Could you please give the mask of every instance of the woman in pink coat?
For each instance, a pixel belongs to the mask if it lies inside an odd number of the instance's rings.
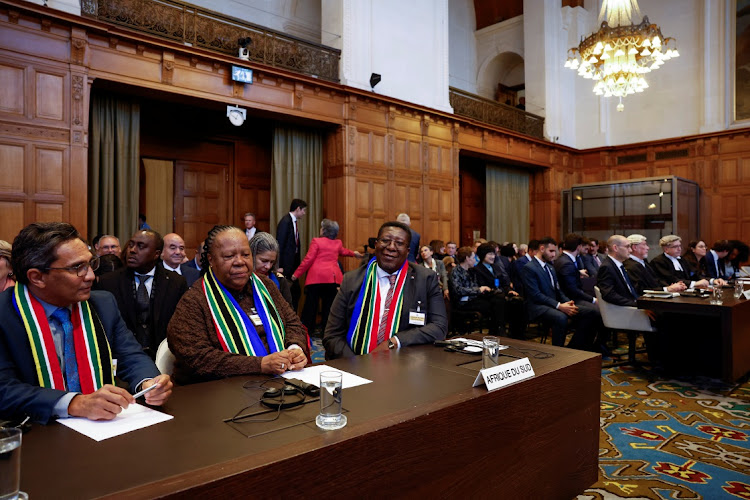
[[[318,309],[318,302],[322,299],[321,317],[322,321],[322,332],[325,329],[330,309],[343,276],[338,260],[340,256],[355,257],[362,257],[361,253],[344,248],[341,240],[336,239],[339,231],[339,226],[337,222],[324,218],[321,223],[320,237],[313,238],[304,259],[292,276],[292,280],[296,280],[306,272],[305,292],[306,298],[301,317],[301,321],[308,331],[310,336],[314,334]]]

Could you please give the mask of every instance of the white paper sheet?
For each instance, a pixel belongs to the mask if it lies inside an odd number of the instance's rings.
[[[308,366],[300,371],[285,372],[282,377],[289,378],[295,378],[307,383],[317,386],[320,386],[320,373],[324,371],[332,371],[342,373],[342,388],[344,389],[366,384],[371,383],[372,381],[344,371],[325,365]]]
[[[112,420],[104,421],[94,421],[80,417],[71,417],[62,419],[58,419],[58,422],[68,427],[97,441],[100,441],[169,420],[174,417],[135,403],[126,408]]]

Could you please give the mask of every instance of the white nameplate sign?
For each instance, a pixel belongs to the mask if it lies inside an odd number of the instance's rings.
[[[483,383],[487,386],[488,391],[490,391],[503,387],[515,382],[527,379],[536,376],[528,358],[522,358],[510,362],[485,369],[481,369],[474,382],[473,387],[477,387]]]
[[[750,300],[750,290],[748,290],[743,292],[743,296],[746,297],[744,298]]]

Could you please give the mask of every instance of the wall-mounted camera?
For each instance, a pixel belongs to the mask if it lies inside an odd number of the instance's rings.
[[[239,50],[238,57],[242,60],[249,61],[249,48],[252,43],[250,36],[245,38],[240,38],[238,41]]]

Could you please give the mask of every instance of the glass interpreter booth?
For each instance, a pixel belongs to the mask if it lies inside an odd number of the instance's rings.
[[[673,234],[680,235],[685,243],[699,236],[699,201],[700,189],[697,183],[677,177],[667,177],[636,179],[618,182],[575,185],[562,192],[562,221],[563,235],[573,232],[592,238],[605,240],[613,234],[621,234],[625,236],[636,233],[646,236],[650,247],[649,258],[662,253],[657,243],[662,236]]]

